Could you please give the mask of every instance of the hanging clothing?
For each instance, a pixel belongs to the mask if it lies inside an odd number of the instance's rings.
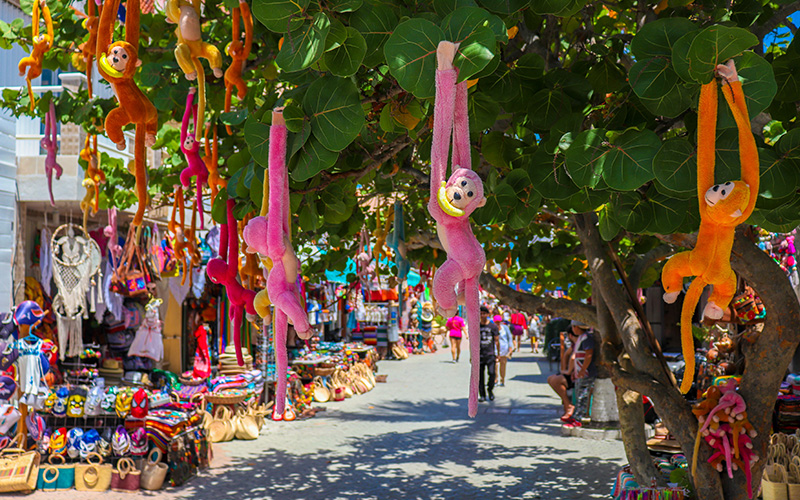
[[[196,348],[194,358],[193,373],[193,377],[207,379],[211,373],[210,359],[208,341],[208,329],[204,324],[197,327],[194,333],[196,341]]]
[[[72,357],[79,356],[83,349],[82,330],[82,323],[81,314],[78,313],[73,316],[69,316],[60,314],[56,314],[56,321],[58,337],[59,351],[59,357],[62,361],[67,357]],[[60,301],[60,296],[57,296],[57,301]],[[53,306],[56,306],[56,301]]]
[[[111,282],[114,270],[114,268],[110,258],[106,262],[106,263],[102,289],[107,310],[112,313],[116,321],[121,321],[123,318],[123,297],[120,295],[110,290]]]
[[[50,242],[52,235],[49,229],[45,227],[41,230],[39,256],[39,262],[41,278],[40,282],[45,293],[49,296],[51,296],[51,283],[53,275],[52,248],[51,250]]]
[[[180,277],[173,277],[169,279],[169,288],[172,295],[176,302],[180,305],[182,305],[188,293],[192,286],[188,278],[182,286]]]
[[[157,307],[156,309],[148,310],[143,321],[136,332],[134,339],[128,352],[128,356],[135,356],[146,357],[157,361],[161,361],[163,354],[162,323],[159,318]]]
[[[43,342],[38,336],[35,340],[28,342],[27,337],[16,341],[16,347],[19,353],[19,357],[17,360],[19,371],[19,390],[21,394],[20,401],[30,406],[35,406],[37,397],[40,391],[40,384],[44,383],[42,379],[44,375],[44,371],[40,355],[42,348]]]

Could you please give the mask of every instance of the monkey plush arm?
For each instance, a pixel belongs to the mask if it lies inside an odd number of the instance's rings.
[[[194,92],[189,91],[187,95],[185,107],[185,111],[183,115],[180,138],[182,147],[184,142],[188,136],[188,130],[190,118],[192,117],[193,111]]]
[[[277,203],[271,202],[267,227],[268,256],[274,263],[282,259],[287,249],[284,241],[285,231],[284,227],[288,209],[285,205],[286,200],[284,191],[286,181],[285,166],[287,130],[281,113],[276,110],[273,114],[273,123],[270,129],[270,145],[275,144],[275,147],[270,147],[268,177],[269,175],[269,197],[271,201],[277,201]]]
[[[438,190],[446,179],[449,150],[453,126],[455,102],[457,71],[451,66],[455,51],[452,43],[442,41],[437,49],[437,57],[439,68],[436,73],[436,89],[431,157],[430,198],[428,205],[429,211],[435,220],[444,213],[437,203]]]
[[[51,16],[50,10],[46,3],[42,3],[42,14],[44,17],[47,34],[49,38],[49,42],[52,44],[54,40],[54,33],[53,24]]]
[[[739,148],[742,180],[749,185],[750,197],[746,208],[739,220],[743,222],[750,216],[753,210],[758,196],[760,176],[758,155],[754,138],[750,128],[750,122],[741,83],[738,79],[722,87],[723,93],[730,107],[737,125],[739,137]]]
[[[140,14],[141,10],[140,5],[140,0],[127,0],[126,5],[127,8],[125,22],[125,41],[131,45],[138,55],[140,32]]]
[[[109,47],[113,41],[113,34],[116,14],[119,7],[119,0],[107,0],[107,2],[101,10],[99,24],[97,30],[97,41],[96,54],[100,55],[107,54]],[[98,70],[103,73],[102,65],[98,65]]]
[[[702,86],[699,102],[697,140],[698,138],[697,169],[697,179],[699,206],[701,217],[705,215],[707,208],[704,198],[705,192],[714,185],[716,125],[717,121],[717,81],[713,80]]]
[[[241,14],[245,30],[245,41],[242,56],[242,60],[246,60],[249,56],[251,49],[253,34],[253,22],[249,6],[245,0],[240,0],[240,6]]]

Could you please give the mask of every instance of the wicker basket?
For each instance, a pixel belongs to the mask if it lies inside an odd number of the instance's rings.
[[[315,366],[312,371],[314,376],[329,376],[333,374],[336,369],[335,367],[331,367]]]
[[[179,379],[180,383],[184,385],[193,386],[197,386],[205,384],[207,380],[206,379],[198,378],[188,378],[180,375]]]
[[[239,403],[245,400],[246,396],[246,393],[237,391],[225,391],[227,392],[213,393],[209,393],[205,395],[205,401],[212,404],[219,405],[230,405]]]

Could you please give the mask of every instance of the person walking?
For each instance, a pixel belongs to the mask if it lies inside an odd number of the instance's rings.
[[[490,314],[489,309],[485,306],[481,306],[480,311],[480,358],[479,397],[478,401],[482,402],[486,401],[487,394],[490,401],[494,401],[494,396],[493,391],[496,377],[495,364],[496,353],[499,352],[499,330],[497,326],[490,321]],[[484,374],[485,370],[488,375],[488,380],[486,384]]]
[[[541,321],[537,315],[531,315],[528,321],[528,335],[530,339],[531,345],[531,353],[539,353],[539,344],[541,333]]]
[[[505,383],[506,368],[508,359],[510,359],[513,352],[513,341],[511,331],[509,327],[508,321],[504,320],[499,314],[494,317],[494,322],[499,328],[497,365],[497,370],[500,380],[498,386],[503,387]]]
[[[511,332],[513,336],[514,350],[516,351],[521,349],[521,340],[523,335],[527,330],[528,325],[524,314],[520,312],[516,312],[510,315]]]
[[[453,363],[457,363],[459,361],[461,349],[461,343],[465,330],[465,324],[462,318],[456,315],[448,319],[446,323],[446,328],[449,335],[452,359]]]

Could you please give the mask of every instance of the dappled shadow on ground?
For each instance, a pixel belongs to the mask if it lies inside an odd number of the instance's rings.
[[[295,455],[282,451],[266,449],[256,458],[237,459],[227,466],[214,469],[213,475],[196,478],[179,494],[179,498],[289,499],[401,498],[406,499],[466,499],[521,498],[562,499],[607,498],[610,489],[609,478],[613,477],[618,466],[611,462],[588,456],[577,458],[561,456],[570,452],[549,446],[537,446],[535,435],[521,436],[521,442],[511,445],[488,444],[476,436],[476,425],[465,424],[456,426],[387,434],[354,440],[346,444],[353,450],[345,456],[332,450],[303,455]]]

